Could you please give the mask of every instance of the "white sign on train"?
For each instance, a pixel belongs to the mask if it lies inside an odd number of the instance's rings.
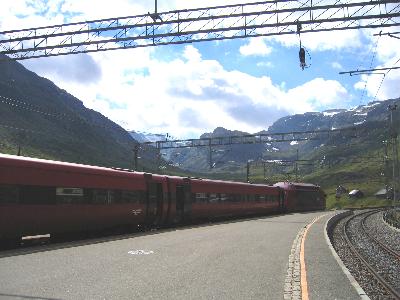
[[[138,214],[142,213],[142,209],[139,209],[135,210],[130,211],[135,215],[140,215]]]

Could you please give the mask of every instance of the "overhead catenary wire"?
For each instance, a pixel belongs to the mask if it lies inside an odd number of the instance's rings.
[[[95,123],[83,118],[77,118],[62,112],[52,111],[48,110],[45,108],[30,104],[24,101],[0,95],[0,103],[8,106],[14,109],[21,109],[25,110],[45,116],[61,120],[78,123],[82,124],[109,130],[116,130],[118,127],[110,127]],[[120,125],[115,125],[118,126]]]
[[[21,100],[14,99],[6,96],[0,95],[0,104],[7,105],[12,109],[21,109],[37,114],[39,114],[45,117],[48,117],[69,122],[69,124],[73,123],[91,127],[95,127],[99,128],[113,131],[118,129],[118,127],[114,128],[94,123],[84,119],[74,118],[67,114],[60,112],[47,110],[44,108],[33,105]],[[63,132],[69,133],[67,135],[63,135],[61,139],[58,135],[50,135],[42,131],[21,127],[21,125],[12,124],[1,122],[0,127],[9,130],[28,133],[29,134],[39,135],[50,139],[61,141],[66,141],[78,144],[86,143],[87,141],[74,137],[78,132],[65,127],[62,128]],[[132,146],[122,140],[116,139],[116,142],[129,148]],[[132,137],[132,143],[136,143],[135,142]],[[127,136],[130,134],[126,132]]]
[[[369,69],[371,69],[373,64],[374,63],[377,51],[378,43],[379,43],[380,35],[376,40],[374,48],[373,55],[370,62]],[[362,104],[365,96],[368,83],[369,80],[369,76],[367,76],[361,96],[360,103],[358,104]]]
[[[374,101],[375,101],[379,92],[386,77],[389,73],[391,71],[394,69],[400,69],[400,67],[396,68],[398,67],[391,67],[393,68],[389,68],[383,77],[380,83],[376,93],[374,97]],[[400,57],[394,64],[394,66],[400,61]]]

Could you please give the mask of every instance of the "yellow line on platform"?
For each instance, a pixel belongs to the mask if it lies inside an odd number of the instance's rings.
[[[320,219],[329,214],[325,214],[320,216],[313,219],[313,221],[306,226],[301,242],[300,256],[301,276],[301,282],[302,300],[309,300],[307,278],[305,260],[305,241],[308,230],[310,229],[312,225]]]

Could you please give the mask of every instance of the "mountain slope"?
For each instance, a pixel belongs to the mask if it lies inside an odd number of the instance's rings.
[[[0,61],[0,152],[16,154],[20,146],[22,155],[40,157],[75,162],[108,166],[125,167],[132,167],[133,157],[132,151],[135,142],[125,130],[96,111],[86,108],[81,101],[59,88],[50,81],[41,77],[26,69],[19,63],[9,60],[4,60],[4,55]]]
[[[283,133],[323,130],[331,130],[350,127],[358,128],[354,133],[345,135],[337,134],[325,135],[316,140],[287,142],[274,142],[262,144],[237,145],[213,147],[212,158],[213,172],[224,171],[240,168],[250,160],[270,160],[281,159],[292,160],[297,158],[310,159],[320,159],[324,158],[319,148],[326,146],[338,146],[353,143],[363,145],[364,148],[372,150],[382,147],[382,141],[387,139],[389,114],[388,105],[396,103],[400,99],[394,99],[381,102],[375,102],[349,110],[341,109],[318,112],[309,112],[280,118],[270,126],[268,130],[257,133],[260,134]],[[203,148],[183,149],[175,150],[167,156],[170,160],[185,169],[201,172],[210,172],[210,153],[208,147]],[[231,131],[218,127],[211,133],[202,134],[201,138],[247,135],[247,132]],[[395,126],[400,127],[399,115],[400,109],[395,112]],[[353,155],[364,152],[357,147],[353,147]],[[352,138],[355,133],[358,138]]]

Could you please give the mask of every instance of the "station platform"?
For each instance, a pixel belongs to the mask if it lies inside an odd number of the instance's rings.
[[[57,244],[52,244],[0,253],[0,299],[174,299],[278,299],[309,299],[313,300],[352,299],[366,298],[355,287],[335,258],[325,234],[326,222],[338,212],[319,211],[315,212],[292,213],[193,226],[146,232],[142,233]],[[306,275],[302,277],[300,258],[302,252]],[[307,291],[304,298],[304,286]]]
[[[323,216],[314,223],[309,229],[305,239],[304,255],[306,270],[306,280],[309,299],[315,300],[320,299],[369,299],[364,293],[352,276],[348,272],[347,268],[343,265],[340,259],[334,251],[326,232],[326,228],[329,224],[326,222],[336,215],[336,216],[341,212],[334,212]],[[305,280],[302,277],[302,282]]]

